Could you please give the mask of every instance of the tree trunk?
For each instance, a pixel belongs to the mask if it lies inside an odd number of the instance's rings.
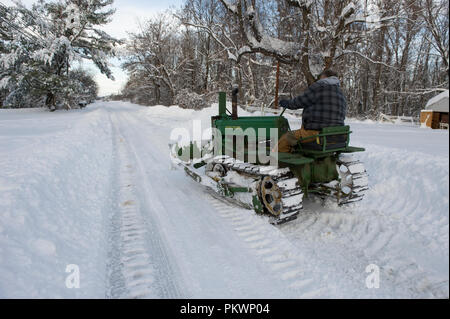
[[[378,63],[376,67],[376,72],[373,90],[372,103],[372,108],[371,112],[372,117],[376,117],[379,114],[381,105],[380,104],[379,92],[381,84],[381,77],[382,65]],[[386,28],[382,27],[379,32],[377,44],[378,45],[376,50],[375,57],[375,61],[382,61],[383,57],[384,46],[385,34],[385,29]]]
[[[52,92],[48,92],[46,96],[45,105],[52,111],[56,110],[55,109],[56,97]]]
[[[279,81],[280,69],[280,65],[279,61],[277,61],[276,74],[275,92],[274,108],[277,109],[278,109],[279,105],[278,105],[279,87]]]

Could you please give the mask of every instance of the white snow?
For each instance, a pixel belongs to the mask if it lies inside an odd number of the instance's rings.
[[[369,191],[363,201],[343,208],[329,202],[323,204],[304,198],[304,210],[297,220],[276,227],[269,224],[266,218],[218,200],[179,170],[171,169],[168,144],[172,128],[185,128],[192,132],[192,120],[201,120],[203,130],[210,126],[210,116],[217,112],[217,105],[198,111],[163,106],[143,107],[123,102],[98,102],[85,109],[50,113],[41,109],[0,110],[0,297],[5,298],[115,298],[126,297],[181,298],[449,298],[449,156],[448,131],[422,130],[418,126],[349,121],[353,132],[351,144],[367,148],[357,156],[364,163],[369,176]],[[380,289],[368,289],[365,284],[366,266],[374,264],[380,268]],[[76,264],[80,269],[80,288],[66,288],[66,266]],[[293,128],[299,128],[301,119],[287,114]],[[240,115],[251,115],[241,109]]]
[[[346,16],[348,15],[350,11],[354,11],[355,9],[355,4],[352,2],[351,2],[342,10],[341,17],[341,18]]]
[[[431,110],[439,112],[449,112],[449,90],[446,90],[441,93],[430,99],[427,103],[425,109],[427,110]]]
[[[446,90],[432,98],[428,101],[426,105],[427,107],[442,99],[447,98],[448,100],[449,96],[449,90]]]
[[[48,297],[63,298],[98,297],[104,294],[106,247],[105,227],[110,209],[109,177],[112,160],[111,129],[107,114],[103,109],[91,110],[85,113],[74,111],[66,113],[52,113],[37,109],[28,110],[0,110],[0,296],[11,298],[43,298]],[[82,289],[69,289],[65,288],[66,267],[70,264],[78,264],[80,268]]]

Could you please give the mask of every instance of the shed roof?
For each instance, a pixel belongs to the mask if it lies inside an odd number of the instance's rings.
[[[446,90],[429,100],[426,105],[425,109],[428,110],[439,112],[449,112],[449,90]]]

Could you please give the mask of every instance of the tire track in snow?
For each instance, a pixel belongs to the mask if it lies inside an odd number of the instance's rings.
[[[169,263],[158,230],[152,222],[148,220],[147,206],[139,191],[142,186],[137,184],[137,175],[140,171],[139,164],[125,138],[120,132],[115,118],[111,118],[115,137],[115,154],[118,174],[116,184],[119,188],[116,193],[117,203],[115,212],[111,224],[111,236],[109,288],[107,294],[108,298],[171,298],[180,296],[177,286],[171,280]]]
[[[355,213],[363,215],[367,222],[376,219],[392,236],[383,248],[376,252],[398,284],[408,286],[414,297],[429,297],[448,298],[448,274],[443,276],[443,272],[437,273],[437,263],[442,264],[439,258],[447,259],[447,270],[448,265],[448,189],[441,187],[448,184],[448,157],[433,156],[396,149],[389,149],[391,158],[386,160],[386,148],[373,145],[369,145],[371,151],[363,154],[365,160],[373,171],[372,183],[373,191],[369,193],[365,207],[358,207]]]
[[[112,217],[110,245],[110,267],[109,290],[106,297],[113,298],[151,298],[157,296],[153,285],[155,280],[154,276],[155,270],[152,265],[151,258],[146,242],[147,230],[141,214],[140,204],[135,193],[135,187],[132,176],[134,168],[130,162],[125,156],[126,152],[125,147],[125,140],[114,127],[115,160],[117,164],[118,174],[116,182],[119,188],[116,194],[117,199],[115,212]]]
[[[291,242],[308,241],[312,239],[317,242],[313,244],[336,246],[336,253],[341,250],[347,256],[353,256],[356,264],[355,268],[361,268],[362,273],[365,266],[374,263],[380,267],[380,273],[381,285],[391,290],[392,296],[411,298],[446,298],[446,282],[432,276],[418,265],[414,260],[403,254],[402,249],[394,246],[404,229],[394,220],[387,220],[385,216],[379,214],[375,211],[368,212],[368,214],[358,215],[345,209],[335,210],[330,211],[329,207],[322,207],[322,212],[309,211],[307,203],[304,214],[299,214],[299,218],[289,225],[282,225],[281,230],[287,235]],[[329,239],[325,234],[331,234]]]
[[[216,210],[220,216],[229,222],[237,233],[243,240],[248,248],[253,252],[270,271],[275,277],[286,283],[287,288],[297,291],[300,298],[317,298],[325,296],[327,292],[327,287],[320,282],[310,277],[305,273],[301,256],[296,253],[295,249],[289,241],[272,225],[268,223],[267,219],[256,215],[252,211],[239,208],[229,203],[212,192],[208,192],[213,196],[207,196],[206,198]]]

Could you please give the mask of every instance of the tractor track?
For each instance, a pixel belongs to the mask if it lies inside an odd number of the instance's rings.
[[[318,212],[312,208],[315,204],[308,203],[302,214],[291,224],[281,225],[280,229],[295,246],[302,246],[301,242],[317,246],[321,249],[328,250],[339,245],[341,251],[346,251],[340,257],[344,259],[357,258],[361,269],[370,264],[374,264],[380,267],[380,287],[397,298],[448,298],[448,282],[435,277],[424,269],[413,259],[396,246],[398,239],[405,231],[404,226],[375,211],[371,211],[372,216],[356,211],[354,207],[345,209],[322,208],[326,211]],[[315,243],[311,243],[310,238],[314,238]]]
[[[276,168],[267,166],[263,166],[240,162],[233,158],[226,156],[218,156],[208,163],[211,167],[220,166],[225,172],[234,172],[238,174],[244,174],[243,176],[251,177],[255,180],[261,180],[261,185],[257,190],[260,198],[265,199],[263,193],[271,199],[270,203],[266,202],[265,206],[271,208],[272,212],[268,212],[270,216],[272,214],[277,216],[271,216],[271,223],[278,224],[294,220],[301,210],[303,194],[302,189],[296,184],[297,180],[288,168]],[[264,186],[270,184],[270,189]],[[189,170],[189,165],[184,168]],[[251,207],[250,202],[246,205]],[[276,188],[275,192],[272,187]]]
[[[226,222],[230,223],[237,234],[245,243],[247,247],[265,266],[272,273],[274,277],[285,283],[287,288],[293,290],[301,291],[298,296],[300,298],[318,298],[326,295],[327,290],[326,286],[317,286],[318,282],[309,276],[304,270],[301,260],[301,256],[297,254],[295,249],[290,242],[271,225],[267,221],[267,216],[256,216],[253,211],[243,209],[231,204],[222,198],[217,194],[211,191],[210,195],[207,199],[217,212]],[[267,237],[268,234],[275,234],[279,236]]]
[[[153,223],[149,221],[146,212],[146,202],[141,202],[136,183],[136,176],[139,170],[139,165],[125,138],[120,132],[115,118],[110,118],[113,124],[114,154],[118,173],[116,183],[118,188],[115,194],[116,201],[114,213],[111,219],[110,234],[110,248],[109,253],[110,261],[108,266],[109,274],[107,298],[176,298],[180,296],[178,287],[169,279],[171,272],[164,246]]]

